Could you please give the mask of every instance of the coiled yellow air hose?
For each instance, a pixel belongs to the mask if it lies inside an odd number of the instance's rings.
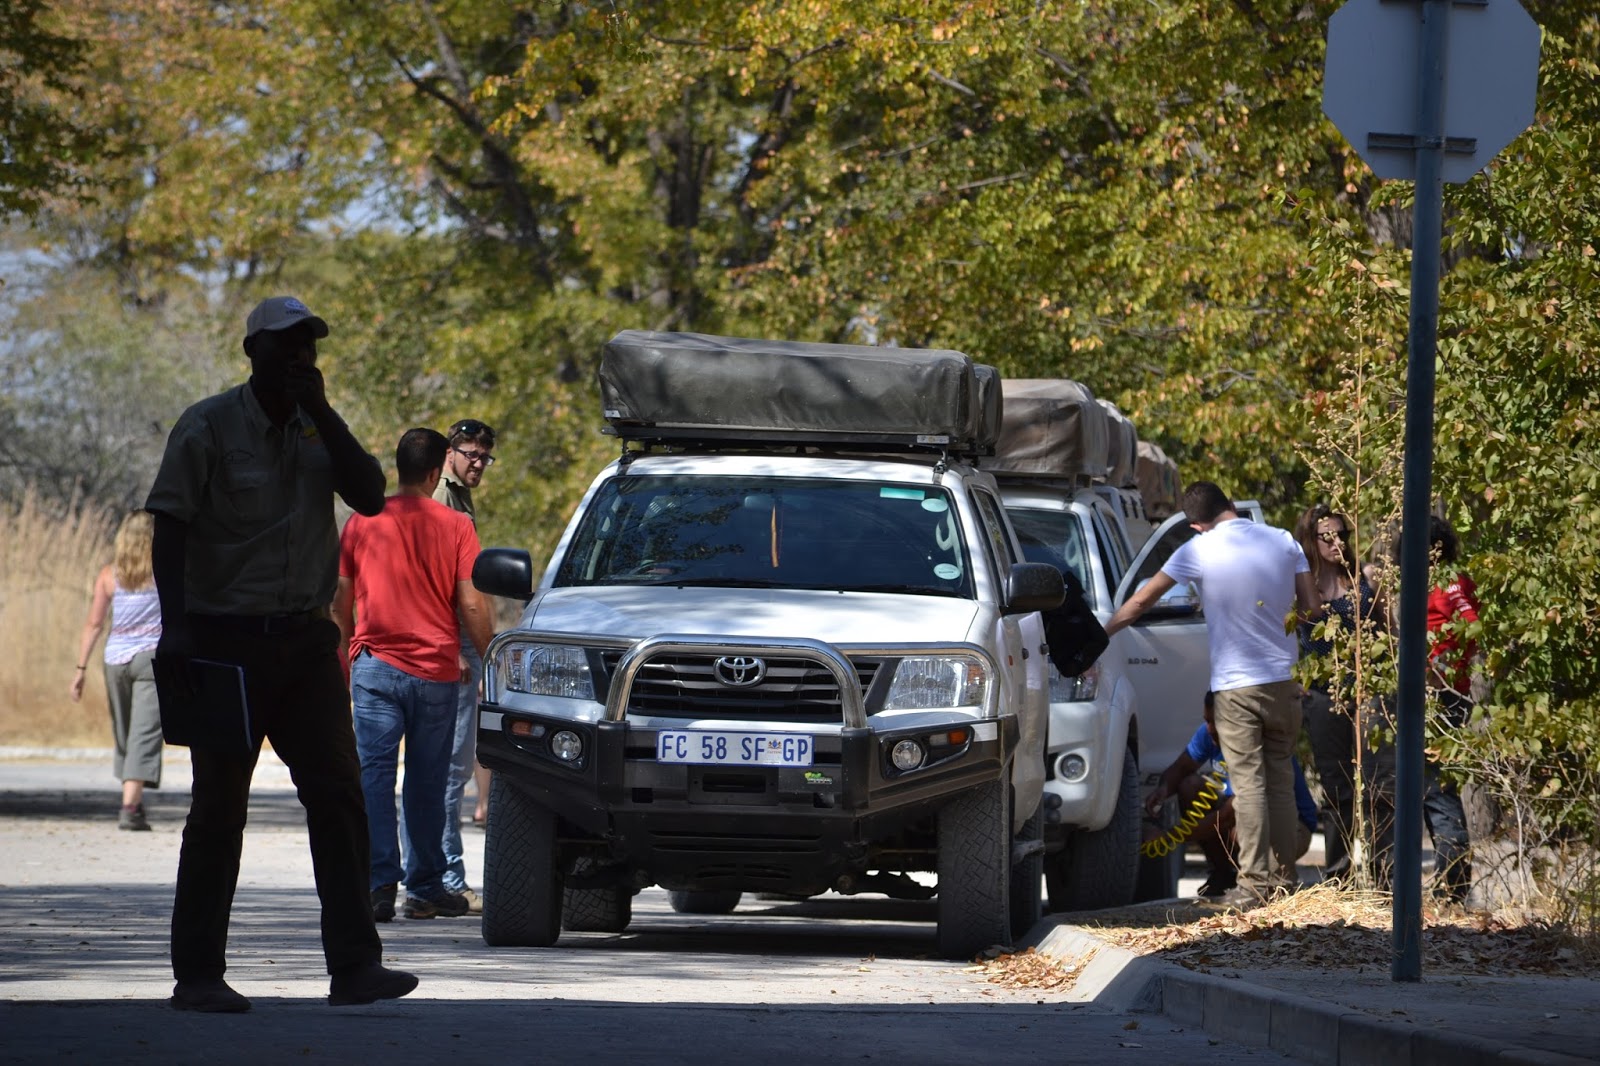
[[[1176,825],[1162,836],[1141,844],[1141,853],[1147,858],[1160,858],[1166,856],[1183,845],[1217,802],[1225,785],[1223,776],[1213,770],[1205,775],[1202,787]]]

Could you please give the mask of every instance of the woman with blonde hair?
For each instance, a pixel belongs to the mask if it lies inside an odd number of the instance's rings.
[[[102,568],[96,579],[69,693],[74,702],[81,701],[90,653],[106,627],[109,610],[110,626],[103,653],[106,686],[115,748],[113,771],[122,782],[122,800],[118,829],[140,831],[151,829],[142,806],[144,788],[159,788],[162,765],[163,736],[153,670],[153,655],[161,633],[159,604],[152,572],[153,516],[142,510],[126,514],[115,534],[112,563]]]

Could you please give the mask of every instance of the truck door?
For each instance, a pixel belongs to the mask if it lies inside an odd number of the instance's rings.
[[[1178,584],[1128,628],[1123,642],[1124,670],[1137,695],[1140,722],[1139,759],[1146,786],[1150,786],[1179,753],[1202,720],[1203,695],[1209,686],[1209,657],[1205,621],[1197,590],[1190,584]],[[1115,593],[1117,609],[1158,571],[1176,548],[1195,535],[1182,512],[1162,522],[1139,552]]]
[[[1017,799],[1014,830],[1032,814],[1042,794],[1044,778],[1043,760],[1049,711],[1047,658],[1042,619],[1036,611],[1020,615],[1002,615],[999,621],[1000,642],[1010,662],[999,663],[1019,724],[1019,746],[1012,777]],[[991,555],[998,572],[999,588],[1003,589],[1012,565],[1024,559],[1000,501],[980,488],[971,494],[992,547]]]

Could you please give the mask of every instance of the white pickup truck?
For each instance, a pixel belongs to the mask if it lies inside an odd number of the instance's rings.
[[[487,825],[483,934],[490,945],[550,945],[564,929],[621,931],[640,887],[663,885],[680,911],[729,913],[746,891],[808,896],[831,890],[924,898],[936,891],[939,952],[960,959],[1023,934],[1040,915],[1047,666],[1039,612],[1062,602],[1060,570],[1024,559],[993,478],[975,465],[998,435],[998,376],[961,354],[626,331],[604,346],[600,370],[603,411],[622,452],[592,483],[535,588],[526,551],[486,549],[473,572],[480,590],[530,600],[516,628],[498,635],[488,651],[479,721],[479,760],[494,771]],[[937,889],[910,874],[934,873]]]
[[[1051,670],[1045,794],[1046,879],[1053,911],[1096,909],[1176,895],[1182,848],[1161,859],[1141,858],[1142,797],[1200,724],[1203,695],[1209,684],[1209,653],[1203,612],[1195,589],[1184,584],[1175,588],[1132,626],[1112,636],[1109,647],[1091,668],[1072,678]],[[1030,560],[1052,563],[1073,575],[1102,625],[1193,533],[1182,513],[1171,515],[1150,533],[1136,479],[1134,444],[1084,385],[1064,379],[1004,379],[1005,418],[996,456],[982,464],[997,476],[1008,512]],[[1259,506],[1246,500],[1239,511],[1259,520]]]

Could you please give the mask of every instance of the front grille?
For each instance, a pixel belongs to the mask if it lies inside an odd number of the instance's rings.
[[[839,689],[830,671],[811,659],[792,657],[762,657],[767,667],[762,681],[750,687],[729,687],[717,680],[713,667],[718,656],[698,654],[678,654],[653,657],[636,673],[627,709],[628,714],[737,721],[759,719],[794,721],[837,722],[841,717]],[[864,700],[881,664],[873,659],[854,661]],[[601,657],[608,687],[623,652],[609,649]]]

